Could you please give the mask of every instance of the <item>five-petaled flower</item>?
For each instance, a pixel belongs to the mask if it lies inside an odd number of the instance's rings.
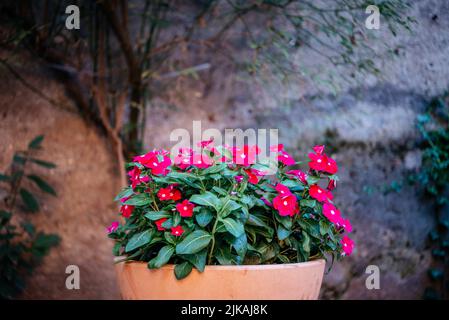
[[[341,226],[344,230],[345,231],[349,233],[352,232],[352,226],[349,220],[341,217],[337,223],[337,225]]]
[[[340,211],[332,204],[328,203],[324,203],[323,206],[322,211],[324,216],[330,221],[335,224],[339,223],[342,220]]]
[[[171,200],[176,201],[181,199],[181,192],[173,187],[175,186],[173,185],[171,185],[166,188],[162,188],[158,191],[157,195],[159,199],[159,200],[164,201]]]
[[[121,206],[120,211],[123,217],[125,218],[129,218],[131,215],[134,209],[134,207],[133,205],[129,205],[125,204]]]
[[[161,225],[166,221],[167,221],[167,218],[162,218],[157,220],[156,219],[155,223],[158,231],[162,231],[166,229]]]
[[[171,229],[171,234],[175,236],[181,236],[184,232],[184,228],[183,230],[182,226],[178,225],[179,226],[173,227]]]
[[[248,177],[248,182],[253,184],[257,184],[259,181],[258,175],[259,173],[258,171],[251,169],[249,170],[244,170]]]
[[[310,168],[315,170],[325,172],[330,174],[334,174],[338,172],[338,167],[335,161],[335,160],[330,157],[327,156],[324,152],[324,146],[316,146],[312,149],[314,149],[315,153],[309,153],[309,156],[308,154],[310,160],[309,165]]]
[[[284,196],[280,195],[276,196],[273,200],[273,205],[276,210],[278,210],[280,216],[293,216],[299,213],[299,208],[297,200],[295,195],[291,194],[289,194]]]
[[[307,185],[307,179],[308,175],[302,171],[300,170],[290,170],[286,172],[286,174],[296,176],[303,184]]]
[[[343,254],[348,256],[351,255],[352,252],[354,247],[354,243],[353,240],[346,236],[343,236],[342,240],[341,241],[342,248],[344,253]]]
[[[278,155],[278,161],[285,165],[286,166],[290,166],[295,164],[295,161],[291,155],[284,151],[281,151]]]
[[[147,176],[141,176],[141,171],[138,167],[134,167],[132,170],[128,171],[128,175],[130,178],[132,188],[135,189],[137,185],[138,185],[142,183],[146,183],[149,181],[149,177]]]
[[[333,197],[332,193],[320,187],[316,184],[313,185],[309,187],[309,195],[320,202],[326,202],[333,199]]]
[[[151,173],[154,175],[166,175],[168,172],[168,168],[171,164],[171,160],[168,155],[168,151],[162,150],[152,151],[146,154],[138,156],[133,158],[133,161],[141,164],[146,167],[151,169]]]
[[[192,217],[193,213],[193,210],[195,206],[194,204],[190,202],[187,199],[177,204],[176,207],[177,211],[179,212],[181,217]]]
[[[210,157],[205,154],[201,153],[195,153],[192,158],[192,165],[200,169],[204,169],[209,167],[213,165],[213,161]]]
[[[107,232],[110,233],[114,232],[118,229],[119,225],[119,222],[117,221],[113,221],[109,227],[107,227]]]
[[[261,152],[260,148],[256,146],[252,146],[244,145],[243,148],[236,147],[232,148],[233,162],[238,165],[240,165],[247,166],[255,163],[256,161],[256,156]]]

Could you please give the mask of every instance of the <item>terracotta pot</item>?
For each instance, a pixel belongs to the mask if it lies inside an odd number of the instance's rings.
[[[317,260],[303,263],[289,264],[230,266],[207,266],[202,274],[194,268],[189,276],[181,280],[175,278],[173,265],[167,265],[159,269],[150,270],[144,262],[124,262],[116,264],[116,270],[120,288],[123,299],[175,300],[194,299],[204,300],[208,299],[213,300],[243,299],[254,300],[285,300],[314,299],[318,298],[324,272],[325,260]]]

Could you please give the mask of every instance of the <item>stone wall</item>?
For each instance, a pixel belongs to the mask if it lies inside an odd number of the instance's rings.
[[[200,81],[195,81],[190,78],[173,80],[173,88],[167,96],[154,99],[147,113],[146,144],[150,148],[170,145],[169,132],[176,128],[192,129],[192,120],[201,120],[203,128],[280,128],[280,140],[300,159],[305,159],[309,146],[324,142],[341,166],[339,189],[335,200],[353,223],[357,248],[353,256],[335,264],[333,270],[325,278],[322,298],[362,299],[380,298],[391,299],[409,298],[418,299],[422,297],[427,281],[426,271],[430,262],[430,255],[426,247],[426,237],[433,224],[430,203],[421,197],[418,188],[403,183],[409,172],[420,169],[420,155],[416,142],[420,139],[416,126],[416,116],[424,110],[431,97],[441,94],[449,88],[449,3],[444,0],[413,1],[409,14],[416,19],[412,34],[402,30],[397,37],[392,37],[382,26],[371,41],[380,47],[384,42],[397,49],[395,57],[377,59],[381,70],[380,77],[360,77],[351,82],[337,81],[338,92],[334,95],[330,89],[299,79],[288,87],[275,84],[261,88],[254,79],[241,80],[240,74],[230,64],[218,57],[205,57],[198,53],[198,63],[209,62],[212,68],[200,76]],[[366,290],[365,285],[365,268],[371,264],[379,265],[381,272],[381,290]],[[296,57],[306,63],[320,61],[320,57],[315,53],[300,48]],[[333,66],[323,62],[323,69],[332,70]]]

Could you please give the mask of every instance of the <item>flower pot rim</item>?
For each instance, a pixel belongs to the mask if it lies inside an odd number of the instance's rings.
[[[325,260],[321,258],[319,259],[313,260],[305,262],[294,263],[276,264],[266,264],[244,265],[206,265],[205,270],[239,270],[270,270],[274,269],[297,268],[305,268],[317,266],[325,264]],[[134,261],[124,261],[116,263],[118,264],[122,264],[139,266],[143,266],[147,267],[147,262],[141,261]],[[158,269],[163,269],[173,270],[175,266],[174,264],[167,264]],[[115,257],[116,260],[122,257]],[[153,270],[158,270],[157,268]]]

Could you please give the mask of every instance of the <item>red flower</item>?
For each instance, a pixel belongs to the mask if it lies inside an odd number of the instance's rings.
[[[204,154],[194,154],[192,158],[192,165],[200,169],[204,169],[210,167],[213,163],[212,159],[208,156]]]
[[[171,164],[171,160],[168,156],[168,152],[164,150],[159,151],[153,151],[141,156],[134,157],[133,161],[141,164],[146,167],[151,169],[151,173],[155,175],[164,175],[168,173],[168,168]]]
[[[291,193],[291,192],[288,187],[287,187],[284,185],[280,183],[278,183],[275,188],[275,189],[278,193],[279,194],[283,196],[290,195]]]
[[[134,167],[133,169],[128,172],[128,176],[130,176],[131,184],[133,189],[138,185],[142,183],[146,183],[149,181],[149,177],[145,176],[142,177],[141,175],[141,171],[138,167]]]
[[[278,156],[278,161],[282,163],[287,166],[293,165],[295,164],[295,160],[286,152],[282,150]]]
[[[344,255],[348,255],[347,256],[351,255],[352,252],[354,247],[354,243],[353,240],[346,236],[344,236],[341,241],[342,248],[344,252]]]
[[[235,179],[237,183],[241,183],[242,182],[244,177],[242,175],[238,175],[233,178]]]
[[[330,221],[335,224],[337,224],[341,222],[341,220],[342,220],[340,211],[333,205],[329,203],[325,203],[324,202],[322,211],[324,216]]]
[[[238,148],[236,147],[232,148],[233,162],[236,164],[246,166],[250,165],[255,163],[257,154],[261,153],[260,152],[260,149],[256,146],[250,146],[246,145],[242,148]]]
[[[335,189],[337,185],[337,181],[332,179],[330,179],[327,187],[327,190],[331,191]]]
[[[318,155],[322,155],[325,147],[324,145],[318,145],[313,147],[314,152]]]
[[[171,230],[171,234],[176,236],[180,236],[184,233],[184,229],[179,225],[175,227],[172,227]]]
[[[333,199],[333,195],[328,191],[322,188],[315,184],[315,185],[310,186],[309,193],[310,196],[320,202],[326,202]]]
[[[293,175],[297,177],[303,184],[307,184],[307,174],[300,170],[291,170],[287,172],[286,173],[286,174]]]
[[[176,205],[176,208],[180,214],[181,217],[192,217],[193,213],[193,210],[195,206],[194,204],[189,202],[187,199]]]
[[[299,208],[296,197],[291,194],[289,194],[285,196],[281,195],[276,196],[273,200],[273,204],[274,208],[278,210],[279,214],[282,216],[292,216],[298,213],[299,213]]]
[[[338,169],[338,168],[337,164],[335,160],[327,156],[325,156],[325,162],[323,171],[327,172],[328,173],[333,174],[337,173]]]
[[[163,201],[170,200],[176,201],[181,199],[181,193],[179,190],[175,189],[174,190],[174,185],[171,185],[166,188],[162,188],[158,191],[157,195],[159,199],[159,200]]]
[[[120,211],[123,217],[125,218],[129,218],[131,215],[134,209],[134,206],[125,204],[121,206]]]
[[[324,155],[320,155],[312,153],[309,153],[309,159],[311,160],[309,163],[309,167],[317,171],[323,171],[325,167],[326,156]]]
[[[158,231],[162,231],[166,229],[161,225],[168,219],[166,218],[162,218],[160,219],[155,221],[156,226]]]
[[[257,173],[255,173],[252,169],[250,170],[244,170],[248,177],[248,182],[253,184],[257,184],[259,181],[259,177],[258,179]]]

